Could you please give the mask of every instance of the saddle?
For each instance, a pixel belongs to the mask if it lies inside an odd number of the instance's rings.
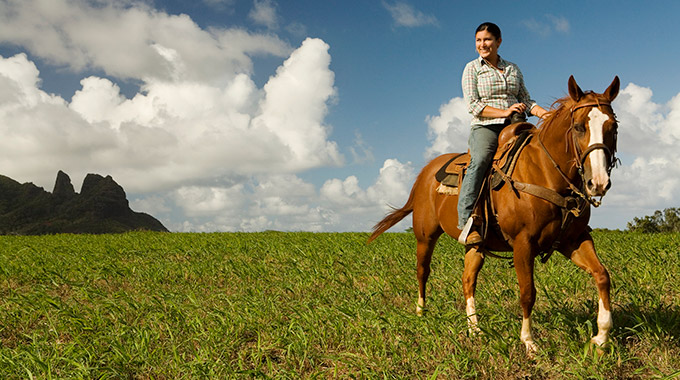
[[[504,128],[499,135],[498,140],[498,148],[494,156],[493,162],[487,175],[487,180],[490,184],[492,189],[499,189],[503,184],[506,178],[512,174],[518,156],[522,149],[530,140],[533,135],[537,130],[533,124],[525,122],[510,125]],[[469,153],[461,153],[456,155],[443,165],[435,175],[435,178],[440,184],[437,189],[438,193],[449,195],[458,195],[461,183],[470,162],[470,157]],[[500,173],[497,169],[501,169]]]

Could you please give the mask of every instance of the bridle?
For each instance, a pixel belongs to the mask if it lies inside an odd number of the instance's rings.
[[[585,189],[586,183],[584,165],[589,154],[597,150],[603,150],[607,158],[607,172],[609,176],[612,170],[617,164],[618,160],[615,156],[615,151],[617,136],[617,130],[614,131],[614,150],[610,149],[607,145],[600,143],[590,144],[583,152],[578,144],[578,140],[574,131],[575,125],[574,118],[574,114],[576,110],[589,107],[597,107],[598,109],[604,106],[611,108],[610,102],[602,102],[598,100],[597,101],[574,105],[570,110],[570,126],[567,130],[566,134],[571,135],[571,138],[565,139],[567,145],[566,149],[569,150],[569,141],[571,140],[573,148],[574,161],[581,180],[581,186],[577,187],[562,170],[547,149],[544,144],[541,138],[541,134],[539,134],[538,139],[540,145],[553,164],[556,169],[566,182],[571,190],[579,197],[595,207],[601,206],[601,200],[594,199]]]
[[[584,164],[589,154],[596,150],[603,150],[607,159],[607,172],[609,176],[612,170],[617,164],[618,160],[615,156],[615,153],[607,145],[600,143],[590,144],[585,151],[582,151],[578,143],[577,138],[573,131],[575,126],[574,117],[574,112],[579,109],[589,107],[597,107],[598,109],[605,106],[612,108],[610,102],[601,102],[598,100],[595,102],[590,102],[573,106],[570,111],[571,113],[571,123],[567,133],[571,133],[573,147],[575,152],[576,164],[583,181],[584,178]],[[617,131],[615,128],[614,135],[614,147],[616,147]]]

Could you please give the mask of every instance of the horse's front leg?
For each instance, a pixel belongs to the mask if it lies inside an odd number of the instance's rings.
[[[611,313],[610,298],[610,288],[611,284],[609,274],[607,270],[601,263],[596,253],[591,235],[585,231],[578,242],[572,247],[564,251],[563,254],[579,267],[592,275],[597,286],[599,295],[597,324],[598,328],[598,334],[591,339],[591,343],[601,346],[605,345],[609,339],[609,332],[613,325]]]
[[[536,298],[536,291],[534,283],[534,246],[526,239],[519,239],[515,241],[513,254],[514,260],[514,265],[518,280],[520,291],[520,303],[523,313],[523,318],[520,339],[525,344],[527,352],[530,356],[539,349],[533,339],[531,314]]]
[[[478,275],[484,263],[484,256],[474,247],[470,247],[466,253],[464,261],[464,270],[462,280],[464,297],[466,302],[466,311],[470,336],[481,332],[478,326],[478,320],[475,303],[475,293]]]

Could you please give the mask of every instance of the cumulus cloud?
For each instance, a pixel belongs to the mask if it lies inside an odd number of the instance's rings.
[[[259,25],[264,26],[270,29],[275,29],[278,24],[278,18],[276,9],[276,5],[273,1],[269,0],[255,0],[253,8],[249,14],[249,18],[254,22]]]
[[[159,216],[169,215],[175,207],[183,210],[184,220],[169,226],[172,230],[205,232],[214,231],[259,231],[267,229],[293,231],[299,230],[312,231],[368,231],[389,209],[389,205],[401,206],[407,198],[416,173],[410,163],[403,164],[396,160],[386,160],[375,183],[363,189],[355,175],[342,179],[329,179],[319,189],[293,174],[257,176],[231,186],[182,186],[158,200],[156,194],[148,195],[152,202],[143,197],[132,202],[133,205],[152,205],[170,203],[169,207],[156,209]],[[411,224],[409,218],[395,227],[395,231],[403,230]]]
[[[418,27],[428,25],[437,25],[438,23],[436,17],[422,13],[406,2],[401,2],[389,3],[383,0],[383,5],[389,12],[396,26],[401,27]]]
[[[680,141],[680,93],[665,104],[659,104],[652,102],[652,90],[630,83],[622,90],[613,105],[619,121],[619,140],[618,149],[622,164],[619,168],[615,169],[612,175],[612,187],[603,204],[600,218],[604,224],[607,215],[618,215],[620,220],[631,221],[635,216],[650,215],[655,211],[670,207],[677,207],[677,200],[680,196],[680,153],[677,148]]]
[[[183,75],[185,80],[215,81],[253,70],[250,54],[271,54],[282,57],[288,54],[291,49],[286,43],[271,35],[252,34],[240,29],[202,29],[186,15],[170,15],[153,9],[140,2],[103,0],[93,7],[92,2],[67,0],[38,1],[5,0],[0,15],[0,35],[3,41],[24,47],[31,53],[56,65],[67,67],[76,72],[86,69],[102,70],[108,75],[123,79],[167,80],[178,74]],[[177,58],[181,58],[184,70],[178,73]]]
[[[69,103],[57,96],[46,94],[36,86],[39,82],[38,69],[22,54],[2,60],[0,76],[5,81],[0,128],[7,135],[0,143],[4,150],[16,153],[11,159],[5,155],[5,174],[32,178],[44,183],[60,168],[68,168],[80,176],[86,171],[109,173],[125,182],[131,192],[164,190],[182,183],[268,171],[296,172],[315,167],[340,164],[343,160],[335,142],[327,140],[331,129],[323,123],[329,102],[335,93],[327,45],[321,40],[308,39],[288,58],[261,91],[246,74],[239,74],[221,86],[210,83],[185,80],[147,80],[142,91],[129,100],[120,94],[120,88],[106,78],[90,77],[81,80],[82,87]],[[35,165],[38,159],[44,159],[41,165]]]
[[[413,173],[409,165],[393,161],[386,162],[375,184],[360,187],[355,176],[338,182],[347,183],[339,192],[332,192],[333,179],[320,189],[298,177],[297,173],[314,168],[342,165],[345,161],[336,143],[330,139],[331,127],[323,122],[336,98],[329,46],[320,39],[307,38],[294,49],[271,34],[258,34],[239,29],[201,29],[187,15],[172,16],[136,2],[99,1],[96,8],[91,2],[59,0],[49,2],[8,0],[0,11],[0,41],[21,46],[43,62],[77,72],[87,72],[71,100],[41,90],[41,73],[26,53],[0,59],[0,150],[0,172],[22,182],[33,182],[50,190],[57,170],[65,170],[77,181],[90,172],[112,175],[127,191],[133,206],[157,216],[173,231],[332,230],[367,230],[383,212],[386,202],[404,202]],[[281,65],[261,88],[252,79],[253,58],[265,54],[283,59]],[[130,97],[123,95],[116,79],[132,79],[140,84],[139,91]],[[255,2],[256,12],[275,7],[274,2]],[[357,145],[366,158],[371,155],[359,136]],[[107,78],[91,73],[107,73]]]
[[[435,116],[429,116],[425,119],[428,125],[428,137],[431,142],[431,146],[426,149],[425,157],[431,159],[441,154],[453,152],[464,152],[468,150],[467,143],[472,118],[467,109],[467,104],[463,98],[456,97],[451,99],[448,103],[440,106],[439,115]]]

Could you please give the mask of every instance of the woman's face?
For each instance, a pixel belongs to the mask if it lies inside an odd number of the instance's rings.
[[[495,61],[498,56],[498,50],[500,46],[502,39],[496,39],[488,30],[484,30],[476,33],[475,38],[475,43],[477,51],[481,57],[487,60]]]

